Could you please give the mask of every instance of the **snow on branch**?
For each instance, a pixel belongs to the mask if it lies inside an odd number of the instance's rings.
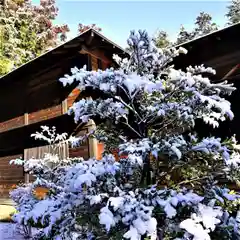
[[[194,67],[190,66],[184,71],[175,69],[171,65],[172,59],[180,54],[187,54],[185,48],[159,50],[145,31],[132,32],[128,40],[130,57],[124,60],[115,55],[114,59],[120,65],[119,69],[110,69],[94,71],[73,67],[70,75],[65,75],[59,79],[64,86],[75,83],[81,91],[96,90],[93,99],[80,99],[69,110],[69,114],[74,114],[75,122],[87,123],[90,119],[99,120],[95,131],[90,133],[84,138],[93,136],[105,143],[105,151],[100,161],[93,158],[86,160],[80,158],[66,159],[50,166],[44,157],[36,162],[28,161],[29,167],[36,178],[34,182],[27,185],[20,186],[10,194],[16,203],[18,212],[12,217],[19,225],[32,226],[40,229],[35,239],[75,240],[94,239],[124,239],[137,240],[146,239],[161,240],[165,239],[186,240],[198,240],[239,239],[240,233],[239,223],[240,215],[239,207],[240,194],[222,186],[229,183],[233,186],[239,186],[239,175],[240,155],[234,137],[225,140],[212,136],[199,138],[195,130],[196,121],[200,119],[214,127],[218,127],[221,121],[234,118],[230,102],[223,98],[223,94],[231,94],[235,88],[226,82],[214,83],[205,75],[215,74],[214,70],[202,65]],[[45,140],[50,144],[69,140],[67,135],[58,135],[55,129],[45,127],[41,130],[49,136],[44,136],[40,133],[33,134],[34,138]],[[72,136],[70,140],[76,142],[76,137]]]

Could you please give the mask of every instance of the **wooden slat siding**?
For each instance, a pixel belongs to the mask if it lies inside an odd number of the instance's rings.
[[[104,53],[104,51],[96,49],[95,50],[91,50],[84,48],[86,49],[83,49],[79,52],[83,54],[87,54],[91,55],[92,59],[94,56],[94,58],[98,58],[101,59],[102,63],[109,64],[111,63],[111,60],[106,57]]]
[[[22,154],[18,154],[16,155],[15,155],[3,157],[0,158],[0,198],[9,198],[9,192],[12,188],[14,186],[20,183],[20,182],[24,182],[23,166],[11,165],[9,163],[11,160],[23,157],[23,155]]]
[[[70,158],[74,158],[83,157],[84,159],[88,159],[89,157],[88,144],[86,143],[76,148],[70,148],[69,151],[69,156]]]
[[[33,93],[34,93],[34,91],[40,88],[45,86],[49,86],[49,84],[53,84],[56,82],[56,78],[62,74],[62,68],[58,68],[54,67],[52,69],[48,70],[44,73],[43,72],[37,75],[30,77],[35,80],[33,81],[29,81],[27,82],[28,90],[28,94]]]
[[[43,159],[46,153],[51,153],[51,148],[48,144],[47,146],[42,146],[33,148],[25,149],[24,152],[24,156],[25,160],[27,160],[31,158],[39,159]],[[61,160],[65,159],[69,157],[69,150],[68,143],[63,143],[58,149],[56,154],[58,155]]]
[[[25,183],[33,182],[35,179],[35,177],[27,172],[24,172],[24,179]],[[28,160],[29,158],[29,154],[30,156],[29,151],[28,149],[24,149],[24,155],[23,153],[24,160]]]
[[[59,105],[51,107],[47,109],[43,109],[39,111],[31,113],[29,113],[29,117],[28,118],[29,124],[30,124],[42,121],[56,117],[62,115],[62,107],[60,103]]]
[[[92,67],[92,55],[91,54],[87,54],[88,63],[87,64],[87,69],[88,71],[92,71],[93,70]]]
[[[89,157],[89,153],[88,142],[86,139],[86,141],[81,144],[81,145],[77,147],[73,147],[69,146],[69,157],[72,158],[79,157],[83,157],[84,159],[88,159]],[[83,129],[76,134],[77,137],[85,135],[88,131],[88,130],[89,129],[85,128]]]
[[[3,132],[11,130],[16,128],[21,127],[24,125],[24,116],[21,116],[14,118],[7,121],[1,122],[0,125],[0,132]]]
[[[98,68],[98,61],[101,61],[102,69],[104,70],[109,66],[110,62],[110,60],[105,57],[104,52],[97,50],[93,50],[89,51],[87,50],[83,50],[79,52],[83,54],[88,54],[89,56],[89,61],[90,59],[91,63],[89,63],[89,70],[95,70],[95,72]],[[71,107],[80,93],[80,90],[76,88],[69,94],[69,95],[67,99],[67,104],[68,108]]]
[[[29,119],[29,124],[30,124],[53,118],[62,115],[62,109],[61,105],[56,105],[58,106],[54,106],[47,109],[43,109],[39,111],[30,113],[28,114],[29,116],[28,121]],[[18,128],[24,126],[24,120],[25,116],[23,115],[0,123],[0,133]]]
[[[24,159],[27,160],[31,158],[39,159],[43,159],[46,153],[50,153],[50,146],[48,145],[46,146],[37,147],[33,148],[25,149],[24,152]],[[69,157],[69,147],[67,143],[65,143],[59,148],[57,153],[60,158],[61,159],[65,159]],[[28,178],[28,182],[33,182],[35,179],[35,177],[30,174],[29,174]],[[26,182],[26,177],[25,180]]]

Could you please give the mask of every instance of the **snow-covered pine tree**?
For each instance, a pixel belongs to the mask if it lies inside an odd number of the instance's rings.
[[[69,30],[67,25],[57,25],[53,23],[58,14],[58,9],[54,0],[43,0],[39,1],[39,4],[35,4],[30,0],[6,0],[2,3],[0,3],[0,33],[1,37],[0,60],[0,76],[5,74],[17,67],[36,57],[50,49],[57,46],[60,42],[66,40],[66,34]]]
[[[55,20],[58,15],[58,8],[55,0],[40,0],[38,4],[30,0],[5,0],[0,3],[0,77],[3,75],[40,55],[66,41],[68,32],[70,31],[66,24],[60,25],[55,24]],[[90,28],[93,28],[98,31],[102,30],[94,24],[87,25],[79,24],[78,29],[79,34]]]
[[[238,0],[232,0],[230,5],[228,7],[228,13],[227,11],[226,16],[228,19],[228,24],[235,24],[239,22],[240,20],[240,1]]]
[[[124,59],[114,56],[120,67],[116,70],[112,69],[93,71],[73,67],[70,75],[66,75],[60,79],[64,86],[76,82],[80,91],[98,90],[99,96],[94,99],[82,99],[71,107],[70,114],[74,114],[75,121],[87,122],[91,119],[102,120],[93,135],[105,144],[106,150],[101,161],[90,159],[86,161],[79,159],[61,164],[53,169],[46,168],[43,163],[31,167],[38,178],[34,183],[16,189],[11,194],[18,205],[18,213],[12,218],[18,223],[37,227],[41,230],[34,238],[39,239],[71,240],[76,239],[129,239],[133,240],[148,239],[203,240],[216,239],[240,239],[239,222],[239,194],[229,190],[221,185],[222,178],[232,183],[239,178],[239,168],[240,156],[237,151],[234,138],[226,140],[210,137],[199,139],[193,131],[196,119],[202,119],[206,123],[217,127],[220,121],[233,117],[229,102],[222,98],[222,94],[230,94],[235,88],[225,82],[215,84],[201,74],[205,72],[215,74],[214,70],[203,66],[189,67],[186,73],[169,65],[174,57],[182,53],[187,54],[184,48],[161,50],[155,47],[145,31],[132,32],[128,40],[131,58]],[[34,194],[34,188],[43,186],[48,190],[44,197],[39,200]],[[112,148],[119,148],[119,161],[117,162],[111,152]]]

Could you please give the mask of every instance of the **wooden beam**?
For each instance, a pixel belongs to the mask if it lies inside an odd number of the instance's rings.
[[[220,80],[225,80],[226,79],[231,75],[238,69],[239,69],[240,64],[236,64],[223,78]]]
[[[232,82],[236,80],[240,80],[240,74],[239,74],[232,76],[228,77],[227,81],[228,79],[228,82]]]
[[[214,67],[218,66],[220,67],[226,65],[224,66],[232,64],[233,65],[237,64],[239,62],[240,52],[240,51],[236,51],[233,53],[227,54],[223,56],[214,58],[209,60],[210,61],[207,61],[203,64]]]

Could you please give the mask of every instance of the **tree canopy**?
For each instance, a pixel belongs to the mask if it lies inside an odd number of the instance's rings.
[[[212,18],[209,13],[201,12],[200,13],[197,17],[195,22],[195,26],[193,30],[189,32],[185,30],[186,29],[182,26],[178,35],[177,39],[176,44],[180,44],[196,38],[202,36],[203,36],[212,32],[218,30],[216,23],[212,22]]]
[[[56,25],[53,23],[58,13],[58,9],[56,6],[55,0],[41,0],[39,5],[35,5],[29,0],[7,0],[3,2],[5,3],[0,5],[0,16],[1,38],[2,40],[0,56],[1,62],[1,75],[6,73],[11,69],[15,68],[38,56],[44,52],[56,46],[61,41],[66,40],[66,34],[69,30],[67,25]],[[5,67],[10,66],[12,67]]]
[[[230,4],[229,4],[227,8],[228,8],[228,10],[226,14],[226,16],[228,19],[228,24],[234,24],[239,22],[240,20],[240,1],[238,0],[232,0]]]
[[[195,21],[195,25],[193,29],[189,31],[182,25],[177,36],[176,42],[172,42],[169,40],[167,32],[163,31],[158,31],[158,35],[154,38],[157,46],[161,48],[169,47],[176,44],[177,45],[194,39],[198,37],[203,36],[219,29],[217,25],[213,20],[210,14],[204,12],[200,12]],[[229,25],[235,24],[239,22],[240,20],[240,0],[232,0],[227,7],[227,10],[225,16],[227,17],[227,21],[226,24]]]
[[[29,61],[35,58],[45,52],[55,47],[60,43],[66,41],[69,29],[67,24],[59,25],[55,24],[54,21],[58,14],[58,9],[55,0],[41,0],[38,6],[33,4],[31,0],[6,0],[0,4],[0,35],[1,39],[0,58],[0,76],[1,76]],[[79,33],[91,27],[101,32],[101,29],[94,24],[88,25],[79,24]]]
[[[212,21],[212,16],[211,18],[210,14],[204,12],[200,12],[200,14],[196,17],[194,30],[188,31],[187,31],[185,27],[183,25],[181,26],[175,42],[171,42],[169,39],[167,32],[163,31],[158,31],[157,36],[153,38],[155,42],[158,47],[162,48],[169,47],[173,45],[177,45],[194,39],[198,37],[203,36],[214,31],[218,30],[217,24]]]

